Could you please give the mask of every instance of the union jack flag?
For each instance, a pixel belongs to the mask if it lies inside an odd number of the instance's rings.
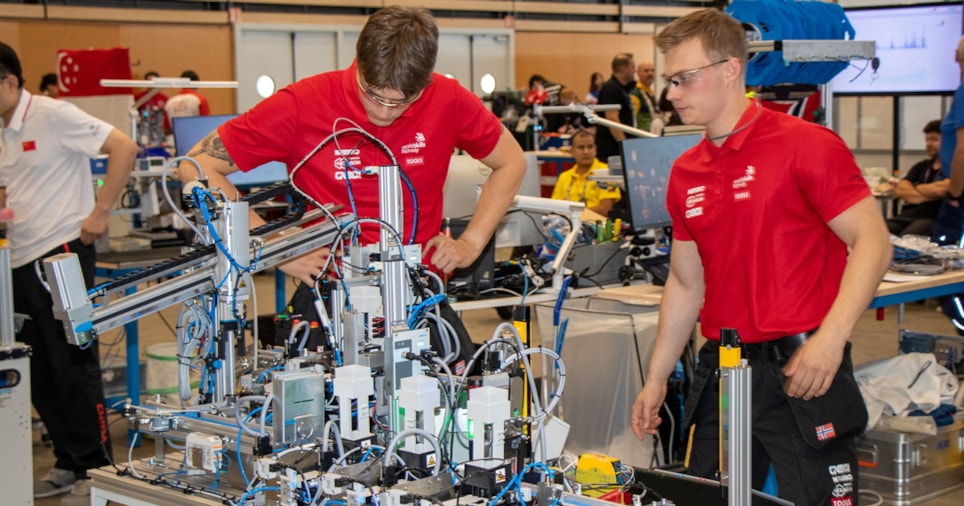
[[[816,434],[819,441],[822,441],[835,438],[835,432],[832,422],[824,425],[815,427]]]

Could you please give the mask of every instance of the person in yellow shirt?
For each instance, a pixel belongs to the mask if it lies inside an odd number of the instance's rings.
[[[582,202],[586,203],[586,208],[599,214],[605,216],[621,198],[619,189],[600,187],[596,182],[588,180],[593,170],[609,168],[606,164],[596,160],[596,148],[594,135],[587,130],[579,130],[571,136],[571,145],[575,166],[559,175],[552,194],[552,199]]]

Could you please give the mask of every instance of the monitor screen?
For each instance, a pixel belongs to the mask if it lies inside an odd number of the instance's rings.
[[[190,149],[219,126],[225,122],[235,117],[235,115],[213,115],[211,116],[181,117],[172,119],[172,130],[177,156],[186,156]],[[228,175],[228,180],[237,186],[264,186],[289,179],[286,166],[283,162],[270,162],[246,172],[238,171]]]
[[[886,95],[909,94],[951,94],[960,84],[960,67],[953,61],[964,23],[961,3],[935,5],[908,5],[885,7],[847,9],[846,14],[855,30],[855,40],[861,41],[872,40],[876,42],[876,55],[879,60],[879,69],[875,73],[866,60],[855,60],[831,81],[834,94],[882,94]]]
[[[667,226],[672,223],[665,204],[666,192],[672,166],[675,160],[683,153],[700,142],[702,136],[698,134],[689,134],[655,138],[628,138],[621,143],[622,159],[627,201],[629,206],[631,223],[636,234],[641,234],[647,230]]]
[[[479,194],[492,169],[468,155],[453,155],[451,159],[443,193],[444,217],[454,219],[471,217],[475,211]],[[544,242],[541,224],[541,213],[528,213],[510,210],[502,219],[495,233],[497,247],[536,245]],[[526,152],[527,169],[518,195],[541,197],[539,165],[534,152]]]

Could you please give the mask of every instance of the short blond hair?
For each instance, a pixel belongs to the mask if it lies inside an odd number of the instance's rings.
[[[745,63],[748,53],[748,45],[745,31],[741,23],[727,14],[717,9],[707,8],[692,13],[677,19],[665,27],[655,38],[655,42],[660,51],[664,53],[694,38],[700,40],[706,56],[712,61],[718,61],[730,58],[737,58]]]

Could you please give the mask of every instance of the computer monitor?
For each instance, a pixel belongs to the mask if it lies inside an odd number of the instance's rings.
[[[172,119],[172,131],[174,138],[176,156],[186,156],[192,147],[222,124],[236,116],[237,115],[213,115],[209,116],[181,117]],[[281,162],[270,162],[246,172],[238,171],[228,175],[228,179],[233,185],[250,187],[265,186],[288,179],[288,172],[285,164]]]
[[[481,189],[492,170],[481,162],[467,155],[453,155],[450,161],[448,174],[443,190],[444,216],[451,219],[469,218],[474,214]],[[542,234],[541,214],[510,210],[501,221],[495,233],[496,247],[539,245],[546,240]],[[534,152],[526,152],[527,167],[523,182],[517,195],[521,195],[537,197],[541,196],[539,165]]]
[[[683,153],[701,141],[701,135],[691,134],[653,138],[632,138],[624,140],[621,145],[623,171],[632,227],[636,235],[642,235],[648,230],[671,225],[671,219],[665,205],[666,191],[673,162]]]
[[[861,41],[873,40],[876,44],[876,56],[879,60],[879,69],[872,68],[869,62],[854,61],[831,81],[834,95],[899,95],[952,94],[961,83],[960,67],[952,61],[955,49],[964,29],[964,10],[961,3],[942,2],[935,4],[919,4],[848,8],[845,13],[856,32],[855,39]]]

